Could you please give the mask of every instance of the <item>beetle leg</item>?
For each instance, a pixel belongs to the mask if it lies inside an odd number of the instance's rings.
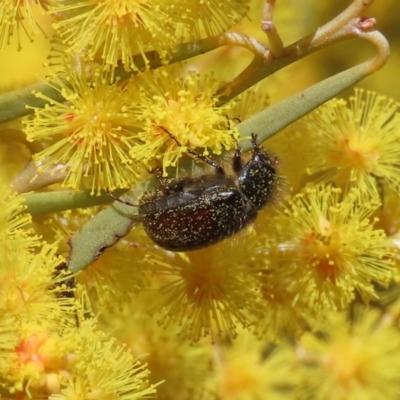
[[[234,141],[235,139],[236,147],[235,154],[234,154],[232,162],[232,167],[234,172],[239,173],[242,167],[241,156],[241,150],[237,141],[233,136]],[[227,121],[227,126],[230,131],[231,129],[231,125],[229,117],[226,113],[225,117]],[[232,120],[236,122],[241,123],[241,120],[238,118],[232,118]]]
[[[259,144],[257,140],[258,137],[257,134],[253,133],[251,135],[251,139],[252,145],[254,150],[256,151],[260,148]]]
[[[238,123],[241,123],[242,122],[240,118],[235,117],[231,119],[229,117],[227,114],[224,114],[225,117],[227,121],[227,124],[228,130],[231,130],[231,127],[230,120],[234,121]]]
[[[191,149],[187,148],[186,151],[194,157],[199,159],[203,161],[211,166],[216,169],[217,173],[221,175],[225,175],[225,173],[222,167],[216,162],[210,158]],[[168,130],[161,126],[159,127],[166,132],[170,137],[173,141],[174,140],[177,145],[177,146],[182,147],[182,145]]]
[[[234,154],[232,162],[232,167],[234,171],[234,172],[239,173],[242,168],[241,151],[242,150],[238,147],[237,147]]]
[[[169,179],[164,177],[163,176],[162,168],[158,167],[152,171],[153,173],[155,172],[157,180],[159,181],[160,187],[161,192],[165,195],[168,194],[169,190],[168,189],[168,183]]]
[[[184,183],[180,180],[176,180],[169,178],[164,177],[163,175],[162,168],[159,167],[154,169],[150,172],[155,173],[155,174],[160,186],[158,188],[162,194],[166,196],[167,195],[173,192],[177,192],[181,191],[184,185]]]

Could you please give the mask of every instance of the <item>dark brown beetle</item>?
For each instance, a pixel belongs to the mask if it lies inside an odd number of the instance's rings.
[[[242,166],[241,151],[237,149],[233,158],[232,166],[236,177],[226,175],[222,167],[214,161],[205,156],[188,149],[189,153],[207,163],[216,169],[216,173],[204,175],[196,178],[183,178],[166,183],[161,180],[161,186],[156,190],[147,192],[139,205],[139,217],[148,236],[157,244],[166,249],[174,251],[187,251],[202,248],[223,240],[233,235],[245,227],[256,218],[258,210],[262,209],[272,198],[277,180],[276,167],[276,160],[268,155],[263,148],[259,146],[256,135],[252,134],[253,149],[251,158],[246,164]],[[120,199],[113,196],[116,200],[129,205],[134,205]],[[168,131],[164,129],[177,144],[181,145]]]

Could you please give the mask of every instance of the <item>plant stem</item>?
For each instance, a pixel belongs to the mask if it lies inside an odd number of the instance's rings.
[[[38,82],[36,84],[7,93],[0,95],[0,123],[16,119],[34,113],[32,108],[43,108],[48,102],[35,96],[34,92],[41,92],[44,96],[59,102],[65,101],[56,85],[51,82]],[[229,45],[236,45],[247,49],[260,57],[265,53],[265,47],[255,39],[242,34],[231,32],[227,32],[216,36],[196,41],[181,44],[171,58],[170,64],[185,60],[192,57],[209,52],[219,47]],[[155,69],[163,65],[158,54],[154,51],[150,51],[145,54],[150,61],[150,63],[147,68]],[[115,71],[115,75],[123,79],[127,79],[131,76],[138,73],[138,71],[131,71],[127,72],[121,64]],[[134,57],[134,64],[141,66],[139,61],[143,57],[140,55]],[[144,63],[143,64],[141,70],[146,70]]]
[[[269,44],[268,54],[268,58],[273,59],[281,56],[284,48],[283,43],[279,34],[273,21],[273,16],[275,5],[276,0],[266,0],[264,7],[262,19],[261,28],[266,34],[268,38]]]
[[[256,115],[244,121],[236,126],[242,137],[249,137],[253,133],[257,133],[260,141],[263,142],[287,126],[300,118],[336,95],[347,88],[355,84],[367,76],[380,69],[386,62],[390,53],[389,45],[385,37],[379,31],[374,32],[360,33],[359,38],[371,42],[377,48],[377,53],[374,58],[335,75],[308,88],[303,91],[268,108]],[[250,140],[242,142],[243,152],[252,148]]]
[[[236,126],[242,137],[250,137],[251,133],[257,133],[261,142],[268,139],[285,127],[325,102],[343,90],[354,84],[382,67],[387,61],[389,54],[389,44],[383,35],[376,31],[362,34],[359,37],[374,44],[379,52],[374,58],[331,77],[310,87],[299,93],[265,110],[241,123]],[[98,197],[90,196],[89,191],[59,191],[24,195],[28,206],[27,212],[37,215],[74,208],[81,208],[110,203],[112,199],[104,194]],[[137,192],[138,188],[128,190],[122,198],[129,200]],[[242,143],[243,152],[252,148],[251,141],[246,141]],[[118,191],[114,194],[118,195],[124,191]]]
[[[230,82],[220,88],[217,94],[220,94],[220,105],[224,104],[252,86],[281,69],[323,48],[344,40],[360,37],[363,29],[363,21],[361,17],[362,13],[372,4],[374,0],[355,0],[349,7],[331,21],[307,36],[284,48],[278,58],[268,52],[264,55],[264,59],[255,56],[253,60],[245,70]]]
[[[25,203],[27,207],[24,211],[29,213],[34,216],[47,214],[71,209],[92,207],[98,205],[103,205],[111,203],[114,200],[104,192],[99,196],[94,196],[90,195],[90,190],[75,191],[71,190],[64,190],[62,191],[55,191],[27,194],[24,195]],[[124,193],[124,190],[117,190],[114,195],[118,196]]]

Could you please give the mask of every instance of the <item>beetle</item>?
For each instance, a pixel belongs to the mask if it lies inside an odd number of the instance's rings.
[[[111,195],[115,200],[138,208],[139,218],[147,235],[160,247],[173,251],[188,251],[203,248],[221,241],[233,235],[251,223],[256,217],[258,212],[272,199],[277,183],[276,158],[269,156],[257,141],[257,136],[252,134],[252,155],[249,161],[243,165],[241,151],[238,147],[233,155],[232,168],[235,176],[227,175],[223,168],[215,161],[188,148],[188,153],[212,166],[215,170],[215,174],[206,174],[192,178],[188,177],[167,181],[160,179],[160,187],[145,193],[138,206],[125,201]],[[168,131],[161,127],[180,147],[181,143]]]

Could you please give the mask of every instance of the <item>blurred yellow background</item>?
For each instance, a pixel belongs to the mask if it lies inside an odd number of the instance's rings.
[[[269,78],[263,83],[271,96],[271,102],[275,102],[309,85],[363,61],[373,56],[374,50],[371,45],[360,40],[352,40],[335,45],[302,60]],[[50,40],[53,34],[51,26],[51,18],[36,10],[36,15],[47,38],[40,34],[35,37],[32,44],[23,31],[21,35],[22,51],[17,51],[17,38],[13,37],[10,45],[0,55],[0,93],[38,81],[44,77],[45,71],[43,65],[50,50]],[[347,0],[322,0],[277,0],[274,20],[285,44],[288,45],[327,22],[343,10],[351,2]],[[400,0],[376,0],[366,15],[377,18],[377,27],[389,40],[391,47],[391,57],[387,65],[380,71],[362,81],[359,85],[400,100],[400,79],[398,70],[400,63]],[[216,76],[225,80],[230,80],[246,66],[251,59],[251,54],[240,48],[226,47],[189,61],[189,65],[203,72],[214,70]],[[264,0],[252,0],[249,18],[244,20],[241,25],[232,29],[250,35],[267,44],[266,38],[259,28]],[[346,94],[352,93],[352,89],[349,89]]]

